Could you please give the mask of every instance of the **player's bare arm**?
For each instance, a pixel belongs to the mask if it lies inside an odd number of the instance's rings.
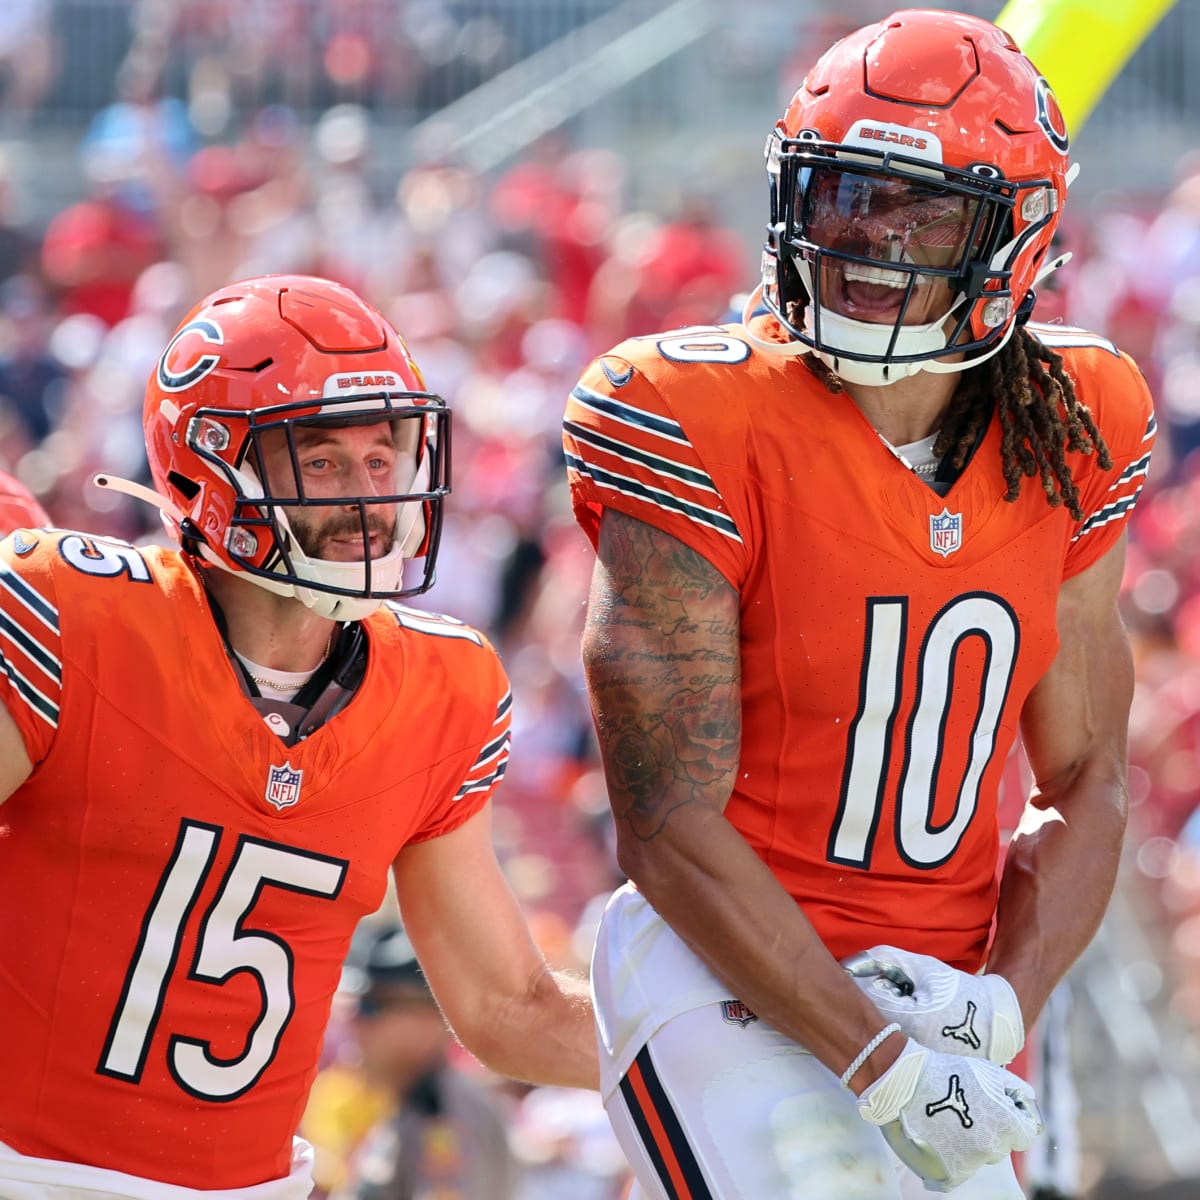
[[[17,725],[5,706],[0,703],[0,805],[29,777],[33,768]]]
[[[770,1024],[808,1048],[839,1075],[881,1026],[879,1014],[831,957],[796,904],[723,815],[735,779],[740,750],[739,597],[713,565],[672,536],[618,512],[604,512],[582,651],[617,830],[619,864],[654,908],[736,996]],[[902,1040],[892,1037],[854,1077],[855,1091],[867,1087],[901,1051]]]
[[[407,846],[396,859],[394,873],[402,920],[425,974],[449,1024],[463,1044],[488,1067],[504,1075],[536,1083],[592,1088],[598,1087],[597,1049],[586,980],[551,970],[529,934],[527,923],[494,854],[490,803],[461,826],[447,834]]]
[[[737,593],[694,549],[646,525],[613,512],[605,520],[612,565],[606,575],[596,573],[585,654],[597,709],[615,815],[623,841],[648,842],[661,834],[673,810],[684,805],[723,809],[734,784],[740,740],[740,709]]]
[[[1041,1010],[1051,990],[1094,936],[1114,887],[1127,815],[1126,778],[1128,716],[1133,690],[1133,665],[1128,641],[1117,607],[1126,544],[1122,538],[1093,566],[1063,585],[1057,611],[1060,649],[1049,671],[1028,698],[1022,717],[1022,733],[1036,778],[1033,806],[1009,849],[1002,881],[997,932],[988,969],[1001,973],[1012,984],[1020,1000],[1027,1027]]]

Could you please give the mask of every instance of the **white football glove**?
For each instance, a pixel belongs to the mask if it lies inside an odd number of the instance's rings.
[[[842,965],[888,1021],[900,1023],[902,1031],[922,1045],[942,1053],[987,1058],[1004,1067],[1018,1054],[1025,1042],[1024,1023],[1018,1000],[1010,984],[998,974],[972,975],[949,966],[935,958],[882,945],[842,959]]]
[[[1019,1077],[989,1061],[936,1053],[909,1040],[899,1059],[859,1096],[858,1109],[864,1120],[879,1126],[896,1156],[923,1179],[926,1190],[948,1193],[986,1164],[997,1162],[1014,1152],[1027,1150],[1044,1127],[1033,1089]]]

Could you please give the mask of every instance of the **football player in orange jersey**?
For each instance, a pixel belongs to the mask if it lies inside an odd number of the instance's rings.
[[[592,362],[569,398],[563,437],[576,517],[598,553],[582,650],[627,883],[612,896],[599,928],[592,969],[605,1104],[646,1197],[776,1200],[794,1196],[892,1200],[952,1189],[973,1200],[1019,1200],[1010,1152],[1029,1147],[1041,1124],[1032,1088],[1006,1069],[1052,989],[1094,934],[1111,894],[1125,822],[1126,729],[1133,669],[1117,606],[1127,517],[1145,480],[1156,423],[1138,367],[1100,336],[1028,323],[1037,284],[1061,262],[1048,253],[1071,177],[1067,134],[1050,86],[1001,29],[961,13],[902,11],[837,42],[812,68],[766,143],[771,208],[761,284],[740,323],[634,337]],[[1019,728],[1036,774],[1031,813],[997,882],[997,782]]]
[[[0,472],[0,537],[19,527],[41,527],[50,525],[50,519],[42,506],[23,484],[4,472]]]
[[[19,530],[0,545],[0,958],[0,1193],[7,1197],[300,1200],[310,1191],[311,1148],[294,1136],[315,1072],[332,999],[355,925],[381,906],[391,872],[405,926],[445,1017],[465,1045],[494,1070],[536,1082],[596,1086],[596,1048],[585,982],[550,972],[494,857],[489,801],[508,760],[511,694],[499,658],[483,636],[460,622],[400,602],[431,585],[449,476],[449,410],[426,386],[397,333],[353,292],[323,279],[271,275],[218,290],[189,312],[159,359],[145,391],[144,433],[155,490],[107,477],[97,481],[154,502],[180,546],[144,548],[72,531]]]

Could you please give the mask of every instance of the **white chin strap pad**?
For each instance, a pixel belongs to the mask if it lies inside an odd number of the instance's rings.
[[[293,569],[298,576],[315,583],[357,591],[366,591],[367,565],[361,561],[347,562],[304,558],[298,549],[292,553]],[[357,620],[378,608],[382,601],[363,597],[337,595],[296,585],[295,597],[320,615],[341,620]],[[404,555],[398,540],[387,554],[372,560],[370,564],[370,582],[372,591],[399,591],[402,581]]]
[[[885,385],[917,373],[922,368],[923,362],[860,362],[856,356],[882,357],[886,354],[895,332],[895,326],[856,321],[821,307],[819,314],[821,334],[820,348],[814,351],[838,376],[852,383]],[[932,356],[947,349],[942,316],[932,324],[901,327],[892,352],[899,356],[920,354]],[[814,313],[811,308],[805,314],[805,331],[816,341]]]

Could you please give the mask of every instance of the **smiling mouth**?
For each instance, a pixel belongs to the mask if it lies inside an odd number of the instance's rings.
[[[326,538],[321,557],[334,561],[359,561],[365,557],[363,538],[359,535]],[[386,538],[377,533],[372,533],[368,539],[369,555],[370,559],[376,559],[384,556],[389,548]]]
[[[838,301],[837,308],[844,315],[872,321],[894,320],[902,308],[911,278],[906,272],[849,263],[842,271],[833,289]]]
[[[822,305],[841,316],[871,323],[890,324],[902,319],[904,326],[923,324],[938,317],[930,310],[938,304],[934,297],[941,293],[935,278],[888,267],[857,262],[845,262],[836,266],[827,266],[822,273]],[[945,289],[947,310],[950,305],[949,289]]]

